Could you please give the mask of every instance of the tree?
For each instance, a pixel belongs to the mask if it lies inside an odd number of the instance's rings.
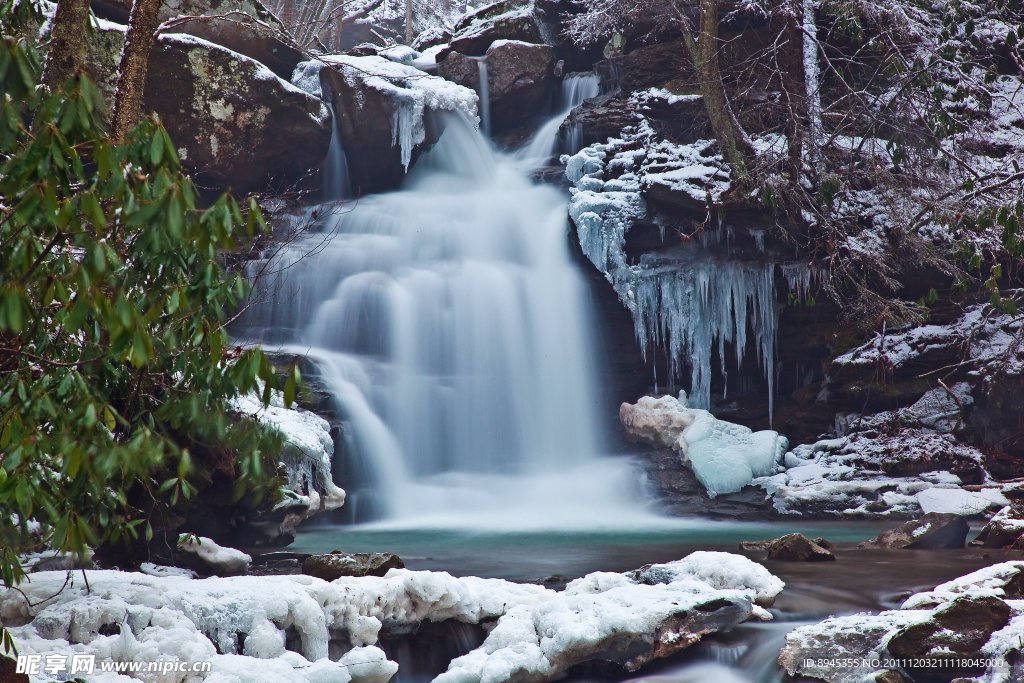
[[[58,0],[53,20],[48,52],[42,77],[42,85],[50,90],[58,90],[82,68],[85,54],[90,4],[89,0]]]
[[[295,42],[302,48],[320,47],[329,50],[340,50],[345,28],[369,15],[384,4],[384,0],[333,0],[296,2],[292,0],[271,0],[267,6],[279,16]]]
[[[174,145],[156,119],[146,119],[115,143],[104,134],[100,92],[82,73],[49,94],[36,88],[40,63],[28,42],[14,38],[25,13],[6,0],[0,3],[0,91],[6,95],[0,102],[0,511],[0,580],[10,587],[23,577],[18,554],[41,546],[76,554],[107,542],[146,543],[155,531],[149,520],[195,494],[197,478],[214,468],[232,472],[238,497],[267,498],[277,489],[274,468],[280,441],[256,423],[231,414],[232,398],[260,388],[266,401],[279,381],[267,357],[260,350],[231,350],[225,328],[228,314],[247,295],[247,279],[221,268],[222,253],[264,227],[259,210],[251,200],[245,214],[229,194],[204,209],[198,209],[192,183],[181,172]],[[298,376],[294,368],[284,389],[290,403]]]
[[[163,0],[134,0],[131,10],[124,48],[121,56],[111,130],[111,135],[114,140],[123,139],[138,121],[141,111],[150,54],[156,37],[159,10],[163,4]]]

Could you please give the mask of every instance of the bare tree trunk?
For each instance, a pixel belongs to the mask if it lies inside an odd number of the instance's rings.
[[[779,79],[788,104],[789,114],[786,126],[791,183],[798,187],[803,168],[804,140],[804,132],[806,128],[807,110],[805,79],[803,71],[804,57],[801,5],[804,0],[792,0],[790,13],[786,13],[786,23],[783,34],[784,43],[780,52]]]
[[[50,91],[58,90],[82,68],[84,62],[90,3],[89,0],[59,0],[53,20],[49,46],[42,79],[43,86]]]
[[[720,0],[699,0],[699,32],[695,38],[690,22],[683,9],[677,4],[676,8],[683,22],[684,41],[696,69],[699,89],[715,136],[719,143],[726,161],[732,168],[737,179],[745,179],[749,159],[753,153],[749,140],[732,111],[722,78],[719,57],[719,10]]]
[[[138,121],[141,111],[150,54],[155,40],[156,32],[159,22],[157,17],[164,0],[134,0],[131,11],[125,44],[122,52],[115,100],[111,135],[114,140],[121,140]]]
[[[406,44],[410,45],[415,37],[413,28],[414,14],[413,0],[406,0],[405,10],[406,9],[405,25],[406,35]]]
[[[345,0],[339,0],[339,8],[335,18],[335,41],[333,47],[339,52],[343,50],[344,28],[346,22],[345,11]]]

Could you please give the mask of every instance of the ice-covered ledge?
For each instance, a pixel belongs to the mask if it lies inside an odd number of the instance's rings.
[[[765,609],[783,589],[784,583],[758,564],[738,555],[697,551],[684,559],[623,574],[596,572],[574,581],[563,591],[497,579],[457,578],[443,572],[392,570],[384,577],[341,578],[330,583],[304,575],[197,579],[173,575],[157,576],[104,570],[87,572],[88,588],[80,575],[63,572],[37,572],[17,589],[0,590],[0,622],[9,627],[22,654],[94,654],[100,661],[147,662],[165,658],[212,663],[206,680],[260,680],[384,683],[398,670],[376,646],[380,632],[405,633],[420,622],[453,620],[466,623],[498,620],[481,647],[454,661],[441,681],[475,681],[486,680],[553,680],[572,665],[598,657],[633,670],[650,660],[687,648],[709,632],[730,628],[747,619],[771,619]],[[183,683],[185,673],[178,678],[160,679]]]

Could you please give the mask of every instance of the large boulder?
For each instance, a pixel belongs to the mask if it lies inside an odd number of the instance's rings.
[[[993,516],[971,544],[989,548],[1004,548],[1009,546],[1018,547],[1023,543],[1022,538],[1024,534],[1024,518],[1019,501],[1015,501],[1013,505],[1003,508]]]
[[[549,102],[554,82],[553,70],[555,53],[550,46],[512,40],[500,40],[493,43],[487,50],[483,59],[487,69],[488,92],[493,126],[495,130],[502,130],[522,123],[523,119],[540,113]],[[479,59],[457,52],[452,52],[439,64],[438,73],[446,79],[480,92]]]
[[[215,191],[231,188],[242,193],[296,182],[320,164],[326,154],[331,135],[329,112],[320,100],[282,80],[262,64],[223,47],[189,35],[162,34],[152,50],[144,95],[143,112],[157,112],[177,147],[184,167],[194,176],[199,186]],[[115,91],[118,66],[126,27],[102,20],[87,45],[87,70],[110,101]]]
[[[861,543],[858,547],[892,549],[948,549],[963,548],[969,529],[969,525],[965,518],[959,515],[947,513],[928,513],[919,519],[906,522],[895,528],[884,532],[872,540]]]
[[[431,113],[448,112],[456,113],[477,125],[477,94],[471,90],[411,67],[376,56],[356,57],[331,57],[329,62],[306,62],[303,68],[302,82],[308,82],[318,72],[322,92],[332,101],[340,139],[346,155],[353,188],[360,194],[384,191],[397,187],[417,154],[437,140],[441,131],[434,123]]]
[[[304,560],[302,566],[302,573],[320,578],[327,581],[333,581],[341,577],[385,576],[390,569],[404,569],[404,562],[396,555],[385,552],[363,553],[347,553],[337,550],[327,554],[312,555]]]
[[[465,16],[456,24],[453,36],[447,49],[441,51],[438,56],[439,61],[445,59],[449,51],[471,56],[483,56],[492,43],[499,40],[513,40],[534,43],[544,42],[531,3],[523,0],[503,0],[482,8]]]
[[[234,188],[242,192],[295,180],[320,163],[326,154],[330,138],[329,114],[318,99],[286,83],[260,64],[217,45],[188,36],[166,35],[160,38],[152,54],[144,98],[144,108],[158,113],[179,149],[183,161],[193,172],[200,184]]]
[[[229,16],[227,17],[200,17],[188,20],[172,28],[167,32],[193,35],[224,47],[262,63],[282,79],[289,80],[298,64],[305,58],[303,52],[286,33],[267,24],[246,16],[240,17]]]

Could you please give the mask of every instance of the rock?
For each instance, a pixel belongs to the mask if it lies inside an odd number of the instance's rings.
[[[166,0],[161,4],[158,16],[160,23],[182,15],[195,16],[204,16],[223,15],[231,13],[240,13],[256,19],[277,31],[284,32],[285,28],[277,17],[258,0]],[[134,0],[92,0],[91,7],[98,17],[123,24],[127,24]]]
[[[898,670],[888,669],[882,671],[875,675],[872,683],[908,683],[908,679],[901,673]]]
[[[297,65],[306,58],[303,53],[287,33],[259,21],[230,16],[228,17],[207,17],[188,21],[171,29],[167,32],[192,35],[209,41],[260,62],[285,81],[289,81]]]
[[[826,548],[798,533],[792,533],[769,542],[766,548],[768,553],[767,559],[771,560],[812,562],[819,561],[833,561],[837,558]]]
[[[18,672],[17,667],[17,661],[13,658],[2,655],[0,655],[0,681],[7,683],[30,683],[31,680],[27,674]]]
[[[200,575],[233,576],[246,574],[252,561],[251,556],[233,548],[221,546],[209,538],[203,537],[198,537],[188,534],[181,534],[177,546],[179,559],[190,568],[196,570]]]
[[[320,164],[326,154],[331,135],[329,113],[318,98],[299,90],[258,62],[223,47],[192,36],[177,34],[160,35],[152,51],[142,111],[157,113],[177,147],[183,166],[192,174],[198,185],[214,192],[230,188],[241,193],[294,183]],[[102,21],[87,46],[87,70],[110,100],[116,88],[116,76],[125,27]]]
[[[1024,533],[1024,517],[1017,501],[1013,501],[1018,504],[1005,507],[996,513],[971,544],[989,548],[1004,548],[1008,546],[1019,547],[1024,541],[1020,540]]]
[[[305,559],[302,564],[302,573],[329,581],[342,577],[355,577],[374,576],[383,577],[390,569],[401,569],[405,566],[402,560],[396,555],[387,552],[359,553],[350,554],[337,550],[328,554],[312,555]]]
[[[83,556],[47,551],[35,558],[30,558],[25,564],[27,571],[32,573],[46,571],[71,571],[83,569],[91,569],[95,567],[91,552]]]
[[[863,548],[907,549],[946,549],[963,548],[969,528],[968,522],[960,515],[945,513],[928,513],[919,519],[906,522],[898,527],[882,533],[876,538],[857,545]]]
[[[694,422],[691,413],[681,408],[678,399],[668,395],[660,397],[643,396],[634,404],[622,403],[619,410],[619,417],[629,439],[634,442],[640,442],[663,447],[674,447],[681,433]]]
[[[985,670],[984,663],[976,667],[964,666],[963,660],[977,654],[988,641],[992,634],[1006,626],[1011,616],[1011,608],[1001,599],[989,596],[959,597],[935,612],[928,620],[905,627],[890,638],[887,644],[888,651],[893,657],[911,661],[946,662],[937,674],[935,666],[910,665],[905,668],[915,681],[948,680],[955,676],[978,676]]]
[[[456,112],[475,121],[478,99],[475,92],[409,66],[395,63],[381,57],[339,57],[320,70],[320,82],[325,91],[330,93],[353,185],[359,194],[390,190],[398,186],[417,154],[437,140],[441,131],[431,123],[430,112]]]
[[[544,43],[540,30],[529,3],[518,0],[506,0],[489,6],[466,16],[457,24],[448,48],[442,50],[438,55],[438,61],[442,63],[452,51],[469,56],[483,56],[492,43],[499,40],[510,40],[531,43]]]
[[[488,49],[484,58],[488,75],[488,89],[493,127],[496,132],[522,124],[524,119],[540,114],[549,103],[553,85],[554,50],[549,46],[509,40],[495,41]],[[438,74],[449,80],[480,92],[478,60],[457,52],[452,52],[438,65]]]
[[[326,109],[318,99],[293,87],[259,64],[211,43],[187,36],[167,35],[161,37],[152,53],[144,101],[145,109],[157,111],[180,152],[183,163],[192,171],[199,185],[231,188],[243,192],[293,182],[318,165],[326,154],[330,138],[330,125]]]

